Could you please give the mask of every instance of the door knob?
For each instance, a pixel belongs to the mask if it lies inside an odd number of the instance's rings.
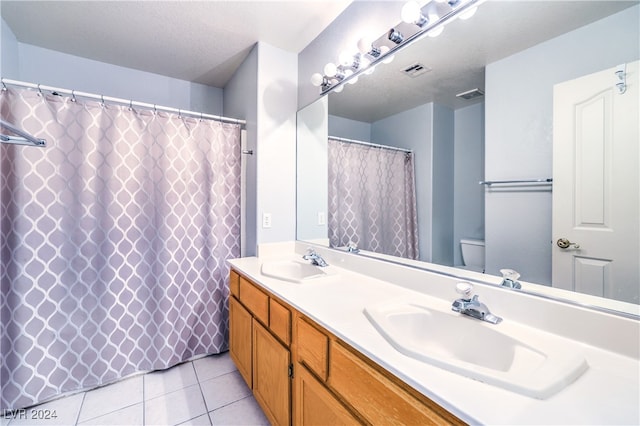
[[[565,249],[569,248],[573,246],[573,248],[577,249],[581,248],[579,244],[570,242],[567,238],[561,238],[557,240],[557,246],[563,249]]]

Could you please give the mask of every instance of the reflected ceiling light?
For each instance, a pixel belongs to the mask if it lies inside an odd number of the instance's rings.
[[[396,44],[400,44],[404,41],[404,37],[397,29],[393,28],[389,30],[387,37],[389,40]]]
[[[328,77],[332,77],[336,76],[337,72],[337,67],[335,64],[331,63],[327,63],[324,68],[324,74]]]
[[[311,77],[311,84],[316,87],[319,87],[325,83],[326,81],[325,77],[319,73],[314,73]]]
[[[364,37],[359,40],[358,45],[358,49],[362,55],[368,55],[374,58],[380,57],[380,49],[372,45],[372,40],[367,37]]]
[[[347,51],[343,51],[339,56],[339,63],[342,67],[351,69],[356,70],[360,67],[360,55],[355,55]]]
[[[404,5],[401,11],[401,17],[403,21],[410,24],[414,24],[421,28],[425,26],[429,21],[422,13],[420,5],[417,1],[411,0]]]

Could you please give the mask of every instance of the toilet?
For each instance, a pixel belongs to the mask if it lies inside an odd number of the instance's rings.
[[[485,262],[485,243],[483,240],[469,239],[461,239],[460,242],[462,254],[463,266],[461,268],[478,272],[484,272]]]

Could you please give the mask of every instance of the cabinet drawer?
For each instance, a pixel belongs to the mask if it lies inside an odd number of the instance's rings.
[[[368,421],[373,424],[401,425],[408,424],[450,424],[451,419],[447,420],[442,417],[394,383],[380,372],[374,369],[344,347],[336,342],[331,345],[329,386]]]
[[[260,290],[251,283],[242,277],[240,277],[239,282],[240,296],[240,300],[254,316],[264,324],[268,324],[269,303],[269,299],[268,295]]]
[[[298,360],[304,364],[320,378],[325,382],[327,378],[328,368],[328,354],[329,340],[327,336],[303,318],[298,318],[297,323]]]
[[[239,281],[240,277],[239,274],[232,270],[230,272],[229,288],[230,286],[230,293],[237,298],[239,298]]]
[[[291,314],[288,308],[284,306],[271,297],[269,300],[269,329],[288,346],[290,344],[291,328]]]

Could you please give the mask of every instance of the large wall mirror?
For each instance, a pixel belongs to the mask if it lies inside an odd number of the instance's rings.
[[[318,99],[298,112],[297,239],[347,250],[354,242],[365,254],[380,253],[388,259],[424,266],[443,265],[462,276],[499,277],[501,268],[516,270],[527,284],[523,290],[639,315],[640,291],[640,231],[638,111],[631,115],[631,143],[624,147],[625,179],[630,183],[624,205],[616,207],[630,223],[614,240],[596,245],[623,246],[628,265],[616,278],[609,254],[590,255],[587,237],[559,229],[562,214],[570,211],[571,228],[599,227],[599,234],[616,234],[607,230],[610,213],[602,203],[610,198],[612,153],[594,137],[591,152],[559,168],[557,138],[574,137],[560,132],[576,127],[576,111],[583,111],[581,126],[592,125],[603,107],[588,103],[604,91],[617,96],[639,96],[631,87],[637,79],[640,50],[640,5],[638,1],[486,1],[471,20],[455,20],[436,38],[424,37],[396,53],[393,63],[379,64],[371,75],[360,75],[357,82]],[[610,90],[597,89],[586,104],[575,105],[561,97],[575,81],[600,73],[610,73]],[[624,64],[629,84],[626,94],[615,92],[617,66]],[[557,177],[565,173],[589,177],[586,182],[572,183],[568,191]],[[413,179],[413,187],[388,187],[389,177],[402,174],[402,180]],[[462,254],[466,244],[481,257],[479,263]],[[584,199],[577,207],[562,200],[576,198],[578,186]],[[582,133],[608,133],[601,127],[582,127]],[[363,210],[354,210],[354,197],[366,200]],[[361,216],[375,219],[365,228],[355,220]],[[397,246],[414,242],[415,250],[397,250]],[[399,199],[414,205],[399,213]],[[376,154],[345,152],[353,146]],[[563,237],[571,244],[564,248],[557,241]],[[573,113],[559,114],[557,104]],[[377,189],[388,192],[373,196]],[[590,79],[584,85],[595,88]]]

